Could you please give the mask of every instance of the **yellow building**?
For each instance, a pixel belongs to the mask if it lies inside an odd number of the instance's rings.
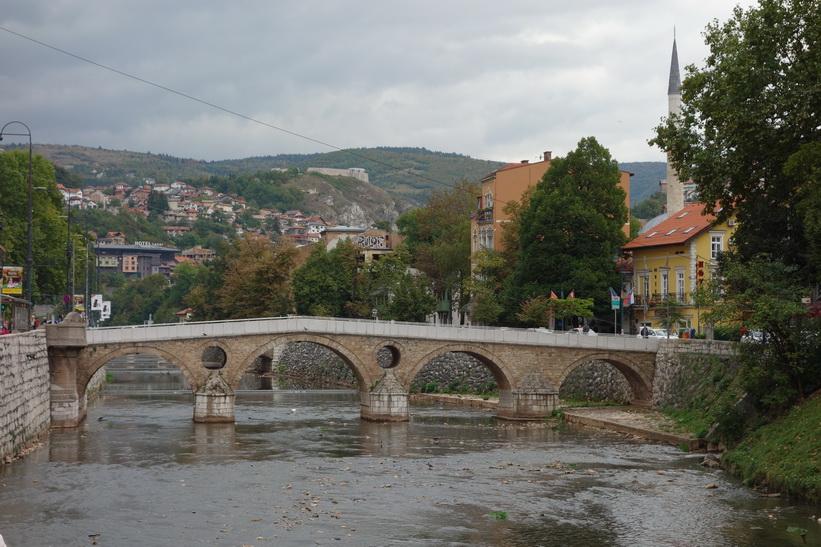
[[[665,302],[669,300],[683,304],[676,309],[682,319],[677,328],[693,328],[700,332],[704,329],[699,317],[703,311],[695,306],[692,300],[692,294],[695,288],[712,277],[717,267],[717,256],[731,246],[735,223],[734,219],[716,224],[714,215],[702,215],[704,203],[689,203],[685,207],[643,233],[626,245],[623,249],[632,253],[634,301],[631,308],[634,323],[633,333],[645,325],[658,328],[667,310]]]

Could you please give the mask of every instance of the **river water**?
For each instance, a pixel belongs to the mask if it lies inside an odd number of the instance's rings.
[[[821,514],[819,507],[756,495],[723,472],[702,469],[700,455],[614,433],[553,423],[518,423],[495,420],[488,410],[445,405],[412,403],[410,423],[378,424],[360,421],[357,393],[346,391],[241,391],[236,398],[236,424],[193,424],[192,396],[182,390],[168,389],[174,376],[157,371],[116,383],[89,406],[88,419],[77,429],[53,431],[39,449],[0,469],[0,531],[8,546],[258,546],[341,545],[372,546],[736,546],[821,545],[821,526],[809,517]]]

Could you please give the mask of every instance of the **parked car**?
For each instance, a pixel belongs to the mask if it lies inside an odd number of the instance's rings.
[[[583,327],[575,327],[577,328],[573,328],[569,331],[569,334],[577,334],[582,335],[597,336],[597,334],[593,329],[587,328],[589,329],[585,332]]]
[[[532,328],[526,329],[531,332],[536,332],[548,334],[553,334],[553,331],[544,327],[540,327],[536,328]]]
[[[669,333],[665,330],[646,327],[647,333],[647,338],[676,339],[678,338],[678,335],[674,333]],[[641,331],[637,334],[637,338],[642,338],[644,337]]]

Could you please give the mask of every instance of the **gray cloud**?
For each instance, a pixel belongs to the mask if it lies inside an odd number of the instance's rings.
[[[4,52],[0,77],[0,122],[19,120],[30,126],[35,143],[74,144],[160,153],[210,160],[296,152],[325,152],[331,147],[414,146],[510,162],[535,157],[547,149],[564,156],[583,137],[594,135],[620,161],[663,160],[663,154],[645,144],[666,109],[666,86],[674,24],[678,29],[680,64],[700,63],[707,53],[700,33],[712,19],[727,20],[736,0],[631,0],[623,2],[588,0],[571,4],[557,1],[472,2],[464,1],[243,1],[229,5],[193,0],[162,1],[30,0],[0,12],[0,47]],[[18,34],[269,125],[263,125],[91,64],[13,34]]]

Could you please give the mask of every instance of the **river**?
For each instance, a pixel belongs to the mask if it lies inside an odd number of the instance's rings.
[[[495,420],[488,410],[412,402],[410,423],[378,424],[360,421],[357,393],[346,391],[241,391],[236,398],[236,424],[193,424],[191,394],[169,388],[169,374],[157,371],[124,381],[118,380],[89,406],[88,419],[76,429],[52,431],[39,449],[0,469],[0,531],[9,547],[82,546],[288,546],[311,545],[402,546],[747,546],[821,545],[821,525],[810,519],[821,512],[816,506],[757,495],[723,472],[701,468],[700,455],[614,433],[553,423],[520,423]]]

